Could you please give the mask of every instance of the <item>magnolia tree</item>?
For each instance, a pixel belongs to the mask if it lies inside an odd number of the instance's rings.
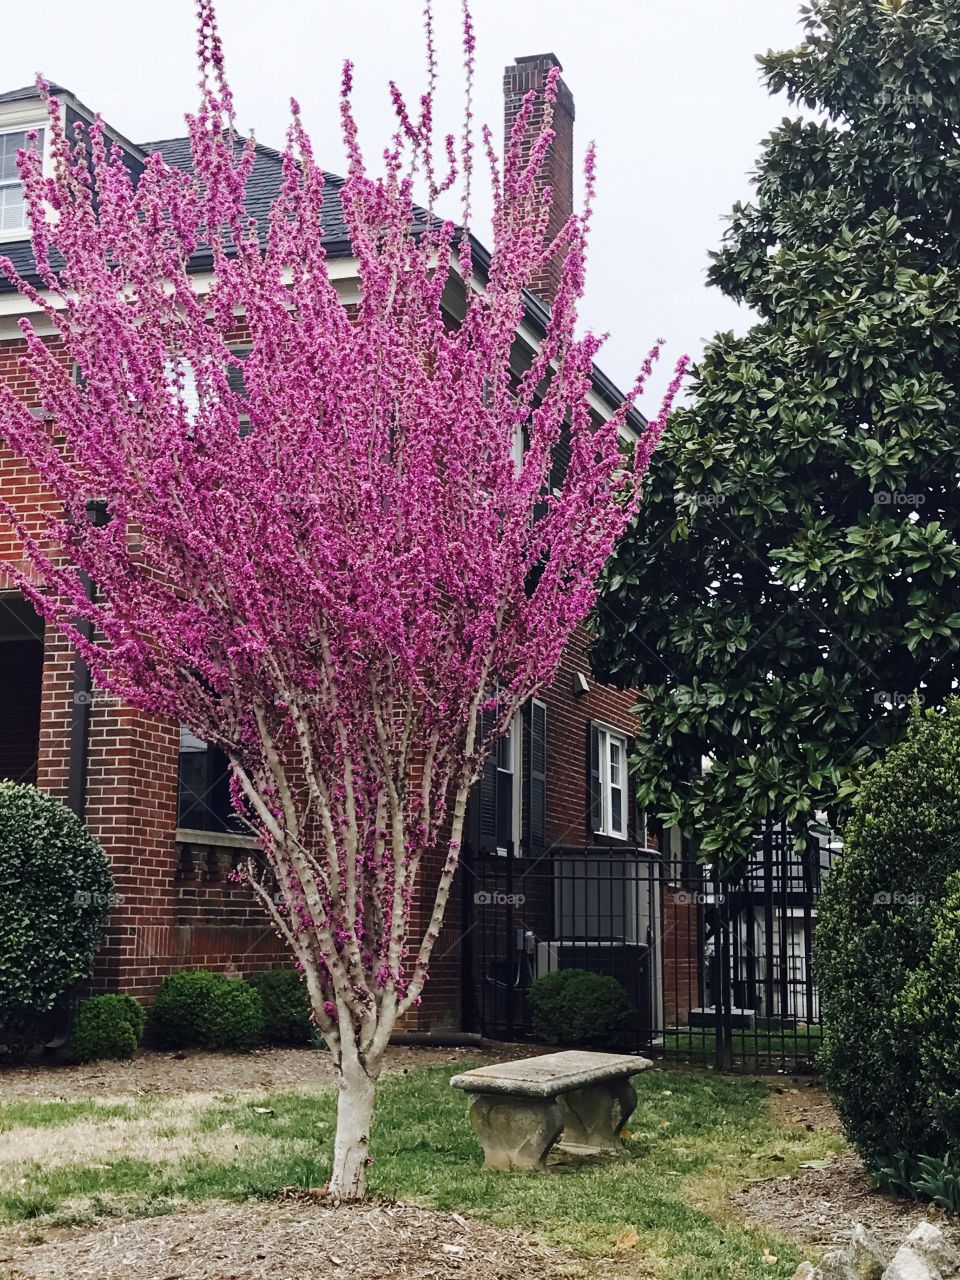
[[[52,344],[24,320],[25,365],[46,410],[38,417],[0,386],[0,433],[36,470],[57,506],[42,535],[8,506],[33,572],[19,584],[45,619],[67,635],[103,687],[146,713],[183,723],[229,756],[234,803],[256,832],[265,857],[244,873],[303,971],[316,1021],[337,1068],[340,1090],[331,1193],[346,1200],[364,1194],[374,1088],[395,1021],[420,999],[457,865],[468,794],[491,747],[524,702],[553,677],[565,642],[591,606],[600,569],[637,504],[638,482],[665,422],[669,397],[626,462],[619,432],[659,349],[653,350],[630,397],[606,423],[593,422],[587,399],[599,338],[575,335],[593,179],[593,156],[586,158],[587,208],[547,242],[548,204],[535,182],[550,143],[556,71],[546,89],[546,123],[536,128],[534,95],[526,96],[500,166],[487,130],[482,145],[493,183],[492,255],[483,279],[475,271],[469,234],[473,34],[465,11],[466,101],[463,136],[433,142],[434,35],[427,12],[429,87],[414,110],[391,85],[398,126],[375,177],[362,156],[351,106],[351,65],[344,67],[341,113],[348,167],[339,195],[354,255],[360,302],[348,307],[328,277],[321,232],[325,185],[295,103],[282,161],[282,182],[265,226],[247,216],[244,199],[256,146],[237,137],[211,0],[199,0],[200,109],[188,119],[193,172],[173,170],[155,153],[136,176],[98,123],[65,137],[56,101],[49,98],[51,173],[31,149],[20,157],[40,287],[3,268],[44,319]],[[527,282],[552,254],[562,257],[563,275],[546,334],[529,370],[517,380],[510,365]],[[565,423],[573,451],[562,492],[547,493],[550,456]],[[248,332],[242,394],[230,377],[239,316]],[[455,187],[462,193],[462,228],[433,212]],[[458,288],[468,301],[461,323],[452,325],[443,297]],[[88,518],[89,503],[106,504],[107,521]],[[212,265],[201,275],[191,268],[202,251]],[[431,854],[438,876],[417,880]]]

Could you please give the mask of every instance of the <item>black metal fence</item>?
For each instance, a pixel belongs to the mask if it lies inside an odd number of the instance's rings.
[[[527,992],[538,976],[560,969],[584,969],[613,976],[628,993],[635,1016],[621,1048],[667,1058],[715,1063],[726,1070],[809,1069],[820,1039],[819,1007],[812,962],[818,898],[835,853],[832,841],[811,839],[799,853],[789,832],[770,824],[738,876],[722,881],[694,860],[639,847],[556,847],[537,857],[497,853],[467,853],[464,860],[462,965],[464,1025],[494,1039],[522,1040],[533,1036]]]

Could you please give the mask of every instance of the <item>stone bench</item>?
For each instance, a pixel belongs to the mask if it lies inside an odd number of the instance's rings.
[[[653,1064],[649,1060],[635,1056],[594,1052],[566,1051],[475,1069],[451,1078],[451,1085],[466,1092],[471,1099],[470,1122],[485,1152],[485,1167],[500,1170],[512,1169],[543,1170],[550,1149],[563,1133],[562,1147],[581,1154],[620,1151],[621,1133],[638,1100],[630,1078]]]

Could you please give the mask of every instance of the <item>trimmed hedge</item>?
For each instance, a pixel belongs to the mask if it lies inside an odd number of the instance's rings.
[[[229,978],[207,971],[198,970],[172,974],[164,980],[151,1007],[148,1020],[151,1038],[161,1047],[178,1048],[224,1049],[242,1051],[250,1050],[262,1039],[264,1028],[263,1006],[258,993],[242,980]]]
[[[635,1012],[626,992],[620,983],[610,976],[577,969],[568,969],[545,974],[532,983],[527,995],[534,1031],[538,1039],[547,1043],[571,1046],[614,1043],[628,1029]]]
[[[947,1154],[949,1141],[933,1108],[920,1058],[925,1036],[953,999],[947,944],[937,937],[952,928],[949,919],[938,924],[949,877],[960,869],[960,701],[952,700],[945,713],[915,711],[905,739],[867,775],[844,838],[843,854],[828,878],[819,906],[815,956],[824,1032],[819,1062],[849,1138],[874,1170]],[[941,1023],[938,1051],[957,1061],[957,1023]],[[925,991],[917,987],[918,977],[932,955],[938,976]]]
[[[97,1059],[127,1059],[133,1057],[143,1036],[146,1017],[143,1007],[129,995],[106,994],[93,997],[83,1002],[78,1011],[67,1047],[67,1054],[74,1061],[85,1062]]]
[[[934,938],[928,959],[907,985],[902,1003],[904,1029],[914,1036],[918,1052],[922,1087],[933,1118],[944,1139],[947,1151],[960,1162],[960,872],[948,879],[947,894],[933,923]]]
[[[113,890],[109,865],[103,849],[66,805],[30,786],[0,781],[0,1038],[28,1034],[39,1017],[61,1007],[78,983],[90,975]]]
[[[283,1045],[301,1045],[311,1043],[316,1037],[316,1029],[312,1021],[310,1000],[306,985],[298,972],[292,969],[277,969],[254,972],[247,979],[248,984],[258,993],[262,1002],[265,1038],[269,1043]]]

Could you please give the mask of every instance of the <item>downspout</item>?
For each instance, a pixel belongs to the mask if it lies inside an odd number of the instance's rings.
[[[75,654],[72,681],[72,705],[70,723],[70,742],[67,787],[67,805],[82,821],[85,816],[86,802],[90,715],[93,697],[92,677],[87,664],[80,655]],[[90,500],[86,505],[88,518],[94,527],[105,527],[110,518],[105,501]],[[92,603],[96,598],[96,584],[81,570],[80,579],[84,587],[86,598]],[[77,629],[86,641],[91,641],[93,634],[92,624],[85,619],[77,622]]]
[[[72,705],[70,721],[70,739],[67,790],[67,805],[82,821],[85,815],[90,713],[92,702],[92,677],[88,666],[80,654],[75,654],[72,681]],[[88,620],[81,620],[76,627],[86,641],[92,639],[92,625]],[[91,602],[95,599],[96,589],[92,581],[83,573],[86,596]]]

